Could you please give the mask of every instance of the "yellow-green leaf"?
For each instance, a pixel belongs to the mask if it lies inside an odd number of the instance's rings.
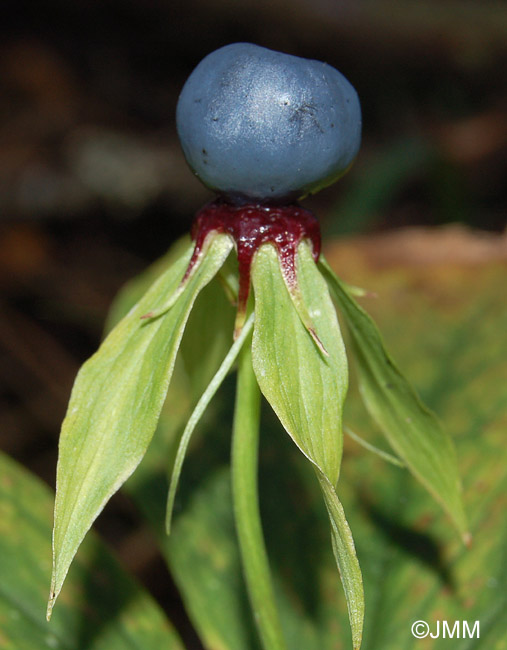
[[[142,316],[165,305],[180,283],[192,252],[191,247],[155,282],[146,294],[112,331],[95,354],[84,364],[76,379],[60,439],[53,542],[54,564],[48,615],[61,588],[71,562],[85,534],[110,497],[132,473],[142,458],[154,432],[167,391],[176,356],[186,322],[198,293],[214,276],[231,250],[232,242],[226,235],[215,237],[201,262],[191,275],[183,291],[171,309],[159,317],[141,321]]]
[[[342,411],[348,383],[347,361],[335,311],[325,282],[315,264],[308,244],[304,242],[299,245],[297,270],[302,298],[313,321],[317,334],[330,356],[323,355],[304,326],[292,302],[282,276],[276,251],[271,245],[264,245],[257,253],[253,264],[252,277],[255,294],[255,326],[252,346],[254,370],[261,390],[289,434],[301,450],[334,485],[338,479],[342,449]]]

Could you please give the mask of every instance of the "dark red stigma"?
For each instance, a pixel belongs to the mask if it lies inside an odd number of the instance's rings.
[[[250,271],[254,254],[262,244],[271,243],[276,247],[282,272],[288,286],[296,284],[296,256],[298,245],[304,239],[311,241],[313,257],[317,263],[320,253],[321,239],[318,221],[312,213],[296,204],[281,206],[254,204],[235,205],[226,202],[222,199],[217,199],[203,207],[197,214],[192,227],[191,235],[196,244],[183,281],[184,282],[192,270],[201,253],[206,239],[210,233],[225,233],[230,235],[236,244],[239,270],[238,315],[245,313],[250,287]]]

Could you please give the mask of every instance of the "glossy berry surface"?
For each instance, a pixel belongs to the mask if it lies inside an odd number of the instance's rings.
[[[325,63],[300,58],[246,43],[237,43],[216,50],[201,61],[189,77],[180,95],[177,110],[177,129],[185,156],[190,166],[205,185],[227,196],[230,201],[238,203],[251,201],[272,202],[289,201],[317,191],[333,182],[348,169],[359,149],[361,133],[361,111],[356,91],[340,72]]]

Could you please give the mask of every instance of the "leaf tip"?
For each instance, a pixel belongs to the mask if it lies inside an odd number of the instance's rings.
[[[310,325],[307,329],[315,343],[321,352],[324,356],[328,357],[330,356],[327,350],[319,337],[316,332],[314,327]]]
[[[165,528],[166,535],[169,536],[171,532],[176,492],[180,474],[183,457],[179,463],[177,457],[171,478],[166,505]],[[182,448],[180,443],[181,452],[184,456],[186,449],[185,443]],[[178,456],[180,453],[180,449],[178,449]]]
[[[171,494],[169,494],[166,510],[165,525],[165,532],[168,537],[171,533],[172,525],[172,519],[173,507],[174,499],[171,499]]]
[[[141,320],[156,319],[170,311],[177,301],[183,292],[186,287],[188,283],[188,279],[183,279],[177,289],[172,293],[172,294],[164,305],[158,309],[149,311],[141,316],[140,317]]]
[[[51,619],[53,609],[56,599],[57,595],[54,590],[53,587],[50,592],[47,608],[46,613],[46,619],[48,623]]]

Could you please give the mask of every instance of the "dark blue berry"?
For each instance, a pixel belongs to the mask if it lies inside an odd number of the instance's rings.
[[[271,201],[292,200],[317,191],[333,182],[348,169],[359,149],[361,133],[361,116],[359,100],[353,87],[341,73],[327,64],[277,52],[251,44],[237,43],[218,49],[203,59],[189,77],[180,95],[177,110],[177,129],[186,158],[190,166],[205,185],[228,196],[232,201]]]

